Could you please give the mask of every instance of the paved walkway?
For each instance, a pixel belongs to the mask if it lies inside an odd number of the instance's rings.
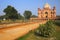
[[[20,25],[19,23],[17,24],[12,25],[11,27],[7,26],[6,28],[4,27],[5,28],[0,28],[0,40],[13,40],[26,34],[31,30],[33,30],[37,28],[38,28],[39,24],[43,24],[47,22],[45,21],[41,21],[43,22],[36,22],[25,24],[21,25],[23,24]],[[5,24],[5,26],[6,26],[6,25]]]

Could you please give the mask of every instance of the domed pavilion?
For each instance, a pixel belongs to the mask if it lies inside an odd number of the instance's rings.
[[[51,7],[48,3],[46,3],[43,8],[43,9],[38,8],[38,19],[55,19],[56,17],[56,7],[54,6],[52,10]]]

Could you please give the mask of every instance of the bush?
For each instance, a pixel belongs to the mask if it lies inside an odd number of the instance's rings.
[[[54,25],[52,21],[49,21],[45,24],[40,25],[38,29],[36,31],[35,29],[35,34],[43,37],[53,37],[55,34],[55,29]]]

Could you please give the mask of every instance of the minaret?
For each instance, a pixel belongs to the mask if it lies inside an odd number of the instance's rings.
[[[53,10],[54,11],[56,12],[56,7],[54,5]]]
[[[41,19],[41,10],[42,9],[38,8],[38,18]]]
[[[55,20],[56,18],[56,7],[54,5],[53,10],[53,14]]]

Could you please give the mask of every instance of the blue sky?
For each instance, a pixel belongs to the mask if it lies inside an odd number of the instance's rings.
[[[37,13],[38,8],[41,8],[42,9],[45,3],[46,4],[47,3],[51,5],[51,7],[56,6],[56,14],[59,15],[60,15],[60,0],[0,0],[0,15],[4,15],[5,13],[2,11],[9,5],[10,5],[14,7],[15,7],[15,8],[18,12],[18,14],[19,12],[22,16],[25,10],[30,10],[31,11],[33,15],[37,15],[38,11]]]

